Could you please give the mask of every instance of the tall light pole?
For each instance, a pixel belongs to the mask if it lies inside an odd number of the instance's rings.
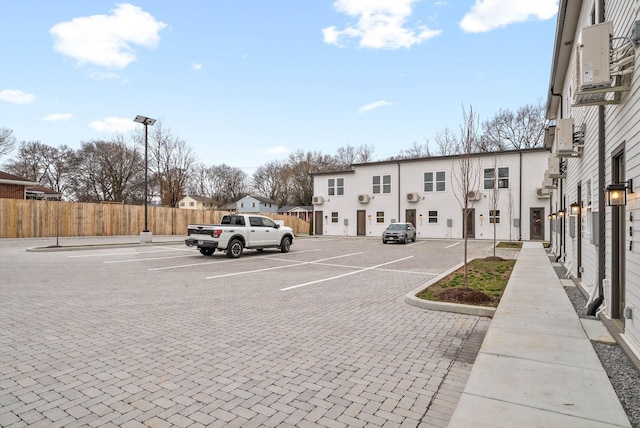
[[[145,186],[144,205],[144,231],[140,234],[141,238],[141,243],[151,242],[151,233],[148,229],[148,159],[148,126],[152,126],[157,121],[154,119],[139,115],[137,115],[133,121],[144,125],[145,131],[145,151],[144,155],[145,163],[145,181],[144,188]]]

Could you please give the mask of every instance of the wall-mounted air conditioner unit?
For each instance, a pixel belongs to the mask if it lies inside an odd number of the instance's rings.
[[[371,197],[370,196],[366,194],[361,194],[363,195],[358,195],[358,202],[362,204],[370,203],[369,202]]]
[[[563,164],[560,158],[554,156],[550,156],[548,163],[548,173],[549,177],[554,178],[564,178],[567,176],[564,172]]]
[[[536,190],[537,198],[540,199],[546,199],[550,198],[550,190],[546,188],[537,188]]]
[[[574,120],[573,118],[569,118],[565,119],[558,119],[556,123],[555,140],[555,151],[559,157],[562,153],[569,153],[573,152],[574,148],[573,144]]]
[[[467,199],[471,201],[476,201],[481,199],[482,195],[482,193],[478,190],[472,190],[467,193]]]
[[[621,93],[631,90],[631,83],[635,65],[635,42],[624,34],[617,38],[613,33],[613,24],[609,22],[584,27],[581,31],[581,40],[576,46],[574,104],[576,106],[619,104],[621,100]]]
[[[557,187],[556,183],[553,178],[550,177],[548,171],[545,171],[544,176],[543,182],[542,183],[542,187],[546,189],[556,189]]]
[[[313,197],[312,201],[313,205],[322,205],[324,202],[324,198],[321,196],[313,196]]]
[[[419,193],[417,192],[406,193],[406,198],[408,202],[418,202],[421,198]]]
[[[613,32],[613,22],[606,22],[585,27],[581,31],[581,41],[577,64],[577,76],[580,91],[605,87],[611,85],[610,64],[610,50],[611,36]]]

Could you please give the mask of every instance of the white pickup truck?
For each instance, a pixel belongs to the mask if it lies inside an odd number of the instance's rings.
[[[294,231],[289,227],[281,226],[270,218],[262,215],[240,214],[229,214],[223,216],[220,224],[215,225],[207,224],[189,224],[185,245],[192,247],[197,247],[202,255],[211,256],[217,250],[226,252],[227,256],[233,258],[239,258],[245,248],[261,251],[265,248],[278,248],[283,253],[288,252],[293,241]]]

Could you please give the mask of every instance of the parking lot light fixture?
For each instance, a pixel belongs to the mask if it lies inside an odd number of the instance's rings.
[[[145,151],[144,156],[145,164],[144,168],[145,172],[144,187],[145,192],[144,195],[144,231],[140,234],[141,238],[141,243],[151,242],[152,238],[151,237],[152,235],[148,228],[148,126],[153,126],[157,120],[144,116],[138,115],[134,118],[134,122],[143,124],[145,129]]]

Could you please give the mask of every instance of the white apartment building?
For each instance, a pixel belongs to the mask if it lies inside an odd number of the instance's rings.
[[[546,113],[547,118],[556,124],[549,128],[547,143],[551,150],[546,178],[541,185],[552,190],[552,213],[567,212],[563,218],[555,214],[553,237],[555,254],[583,289],[604,300],[599,316],[616,336],[620,344],[636,363],[640,360],[640,244],[636,238],[640,233],[637,226],[640,219],[637,185],[640,181],[640,85],[635,66],[638,59],[640,36],[640,9],[637,1],[621,0],[560,0]]]
[[[435,157],[354,164],[349,171],[314,174],[314,234],[319,235],[380,237],[387,225],[393,222],[410,222],[417,228],[418,238],[459,239],[463,238],[463,217],[464,197],[461,193],[460,176],[460,156]],[[493,239],[495,226],[496,238],[500,240],[548,240],[550,235],[546,219],[550,211],[549,193],[540,186],[547,166],[549,150],[543,148],[486,153],[471,154],[474,173],[468,189],[467,237],[477,239]]]

